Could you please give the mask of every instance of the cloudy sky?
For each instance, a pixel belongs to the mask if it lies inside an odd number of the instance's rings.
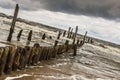
[[[88,35],[105,40],[120,44],[120,0],[0,0],[0,11],[1,13],[5,13],[11,15],[13,15],[14,8],[16,3],[19,3],[20,7],[19,17],[21,17],[30,20],[42,23],[53,26],[58,27],[64,29],[66,29],[70,26],[74,28],[77,24],[79,27],[79,33],[84,34],[87,30],[89,34]]]

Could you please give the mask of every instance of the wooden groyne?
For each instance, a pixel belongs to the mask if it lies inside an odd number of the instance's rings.
[[[14,15],[12,23],[9,34],[7,40],[9,42],[1,42],[1,44],[8,44],[4,47],[0,47],[0,75],[5,74],[3,73],[8,74],[12,72],[12,71],[16,71],[17,69],[22,70],[20,69],[25,69],[26,67],[27,66],[36,65],[41,61],[45,60],[49,60],[53,58],[57,58],[55,57],[61,54],[66,53],[70,51],[74,52],[73,53],[73,56],[76,56],[77,54],[77,48],[79,48],[83,46],[85,44],[83,43],[90,42],[88,43],[92,42],[92,39],[88,39],[88,42],[86,39],[87,31],[83,39],[81,41],[78,37],[77,39],[78,26],[76,26],[75,34],[74,32],[73,34],[73,29],[71,29],[71,26],[68,31],[63,31],[65,32],[59,31],[58,35],[56,35],[56,40],[54,40],[54,45],[50,46],[42,46],[38,43],[37,42],[32,46],[30,46],[30,43],[32,39],[32,33],[35,31],[31,30],[30,30],[29,34],[28,32],[28,37],[26,42],[27,42],[25,46],[13,45],[11,41],[12,39],[12,35],[14,31],[16,19],[18,14],[19,7],[18,4],[16,6]],[[71,44],[69,40],[64,41],[66,42],[65,43],[59,44],[59,41],[61,38],[61,35],[63,35],[62,37],[65,37],[69,39],[72,39],[72,43]],[[20,41],[21,36],[23,31],[25,30],[21,29],[19,33],[18,32],[17,41]],[[42,40],[46,40],[46,34],[44,33],[42,37]],[[52,36],[50,36],[50,39],[52,39]]]
[[[18,69],[24,69],[27,67],[25,66],[35,65],[40,61],[44,60],[48,60],[52,58],[55,58],[57,55],[68,52],[69,51],[73,51],[74,53],[73,55],[75,56],[76,55],[77,47],[81,47],[83,44],[81,43],[73,45],[75,44],[68,44],[68,41],[66,41],[66,43],[62,45],[57,45],[57,43],[56,45],[57,41],[55,41],[55,46],[44,47],[39,45],[38,43],[35,43],[32,47],[28,46],[23,47],[13,46],[0,47],[0,75],[2,75],[4,73],[11,73],[11,71],[16,71]]]

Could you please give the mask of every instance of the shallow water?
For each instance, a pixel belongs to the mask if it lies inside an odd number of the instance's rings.
[[[78,53],[76,57],[74,57],[73,58],[72,53],[64,53],[63,55],[59,55],[56,59],[52,59],[48,61],[43,61],[39,63],[40,64],[36,66],[32,66],[24,70],[20,71],[14,72],[10,75],[3,78],[1,79],[10,80],[119,80],[120,78],[120,50],[115,48],[110,47],[104,48],[101,47],[88,44],[86,44],[80,49],[78,49]],[[119,53],[116,52],[117,49]],[[111,51],[112,49],[112,53]]]
[[[57,58],[49,60],[50,61],[43,61],[41,62],[36,66],[27,67],[27,69],[19,71],[19,70],[8,75],[2,75],[4,76],[0,77],[0,80],[120,80],[120,49],[115,48],[107,46],[105,48],[95,45],[85,44],[82,48],[78,49],[77,54],[77,56],[73,57],[72,54],[72,52],[68,53],[65,53],[61,55],[57,56]],[[13,37],[12,43],[16,43],[16,38],[17,35],[20,29],[24,29],[23,34],[22,34],[20,43],[17,43],[18,45],[21,43],[25,44],[27,39],[27,37],[29,30],[34,30],[31,45],[36,42],[39,42],[41,46],[49,46],[53,45],[54,41],[56,38],[57,32],[50,31],[47,29],[38,27],[40,26],[31,26],[27,24],[17,22],[15,30]],[[0,17],[0,26],[0,34],[1,38],[0,41],[4,41],[7,39],[8,31],[10,26],[11,25],[7,24],[10,23],[10,20],[5,18]],[[47,34],[47,39],[44,41],[41,40],[41,37],[42,33],[46,33]],[[60,43],[64,43],[66,39],[62,37],[61,40],[59,40]],[[48,39],[49,36],[51,36],[51,34],[53,39],[52,40]],[[9,22],[7,23],[4,22],[4,21]],[[6,45],[2,45],[0,46],[4,46]]]

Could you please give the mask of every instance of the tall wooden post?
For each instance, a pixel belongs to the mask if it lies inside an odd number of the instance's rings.
[[[64,38],[66,34],[66,31],[64,31],[63,36]]]
[[[73,40],[73,44],[75,44],[76,37],[78,30],[78,26],[76,26],[76,28]]]
[[[87,30],[83,38],[83,43],[84,45],[85,41],[87,34]]]
[[[70,34],[71,27],[69,27],[68,32],[67,38],[69,38]]]
[[[57,39],[60,39],[61,34],[62,34],[60,30],[57,37]]]
[[[69,38],[72,38],[73,31],[73,27],[70,32],[70,34]]]
[[[17,3],[16,6],[13,19],[12,22],[9,34],[7,40],[7,41],[11,42],[13,31],[14,33],[14,29],[17,17],[19,9],[19,7]]]
[[[23,30],[22,28],[18,34],[17,39],[17,41],[20,41],[20,38],[23,31]]]

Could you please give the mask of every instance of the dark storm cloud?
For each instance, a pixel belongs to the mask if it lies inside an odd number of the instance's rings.
[[[20,4],[22,9],[29,10],[39,10],[40,8],[45,9],[52,11],[68,13],[73,14],[82,14],[94,16],[99,16],[107,18],[120,18],[120,0],[17,0],[18,4],[19,2]],[[8,0],[8,1],[15,2],[16,0]],[[1,4],[0,2],[0,6],[2,6],[3,6],[3,4],[1,5]],[[9,6],[7,5],[3,7],[7,7],[6,6],[8,7]],[[6,2],[5,0],[6,4],[7,4],[7,0]],[[9,3],[10,5],[10,2]]]

